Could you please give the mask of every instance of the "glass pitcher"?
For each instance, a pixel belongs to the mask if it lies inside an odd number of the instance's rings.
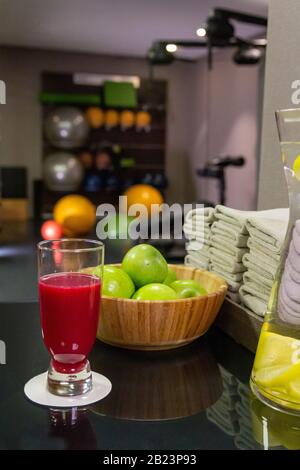
[[[290,214],[288,227],[278,269],[275,278],[257,349],[250,382],[252,390],[262,401],[275,408],[293,413],[300,414],[300,109],[288,109],[276,111],[276,117],[281,149],[281,156],[289,194]]]

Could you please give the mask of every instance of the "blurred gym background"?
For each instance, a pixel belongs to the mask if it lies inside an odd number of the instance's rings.
[[[0,105],[2,221],[33,218],[43,221],[52,218],[56,203],[65,195],[79,194],[96,205],[105,202],[117,204],[118,196],[133,188],[131,195],[138,203],[143,197],[154,202],[182,203],[201,202],[212,204],[222,202],[239,209],[255,209],[264,64],[264,52],[266,45],[267,0],[185,0],[152,1],[128,0],[103,1],[99,0],[28,1],[5,0],[0,3],[1,18],[5,18],[0,31],[0,79],[6,83],[6,104]]]

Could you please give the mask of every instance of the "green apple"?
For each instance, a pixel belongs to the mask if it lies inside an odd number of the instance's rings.
[[[175,272],[172,268],[168,267],[168,272],[167,276],[164,281],[163,283],[167,285],[169,285],[176,280],[177,280],[177,277]]]
[[[123,258],[122,264],[122,268],[131,278],[137,288],[139,288],[147,284],[154,283],[162,283],[168,275],[168,266],[166,261],[160,252],[153,246],[146,244],[139,244],[130,249]]]
[[[203,295],[207,295],[207,293],[206,289],[197,282],[193,280],[176,280],[170,284],[170,286],[173,290],[177,292],[179,298],[187,298],[199,296]]]
[[[164,284],[160,283],[152,283],[142,287],[134,294],[132,298],[138,300],[175,300],[179,298],[176,292],[168,286]]]
[[[102,288],[102,294],[106,296],[114,297],[119,298],[131,298],[135,290],[135,287],[133,282],[126,272],[120,268],[113,266],[108,265],[104,267],[103,271]]]

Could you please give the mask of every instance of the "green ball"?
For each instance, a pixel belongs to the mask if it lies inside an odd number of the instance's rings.
[[[135,287],[133,282],[126,272],[120,268],[113,266],[106,265],[108,266],[104,266],[103,272],[102,289],[102,294],[106,296],[118,298],[131,298],[135,290]]]
[[[131,278],[137,288],[138,288],[151,283],[163,283],[167,276],[168,272],[168,266],[166,261],[160,252],[153,246],[146,244],[139,244],[130,249],[124,257],[122,263],[122,268]]]
[[[136,300],[175,300],[179,298],[176,292],[168,286],[164,284],[160,283],[152,283],[142,287],[134,294],[132,298]]]

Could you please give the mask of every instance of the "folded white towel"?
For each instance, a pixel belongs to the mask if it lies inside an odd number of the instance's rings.
[[[270,245],[268,246],[263,242],[251,237],[249,237],[247,244],[248,248],[249,248],[251,253],[255,253],[255,249],[256,250],[262,254],[271,258],[277,263],[280,261],[280,256],[281,250],[278,249]]]
[[[278,262],[267,256],[258,250],[251,250],[251,252],[247,253],[243,256],[242,262],[245,268],[248,268],[269,279],[274,280],[278,266]]]
[[[194,218],[199,218],[197,217],[203,218],[205,224],[206,223],[212,223],[214,219],[215,208],[211,207],[205,207],[203,208],[196,208],[191,210],[186,214],[185,221],[188,222],[192,220]]]
[[[206,243],[201,242],[197,240],[190,240],[185,246],[188,253],[191,251],[194,251],[201,252],[205,255],[207,251],[207,256],[209,256],[209,251],[210,245]]]
[[[269,303],[265,300],[263,300],[257,296],[255,291],[254,293],[252,289],[250,293],[249,290],[246,285],[242,285],[239,291],[240,298],[243,304],[253,312],[260,316],[264,316],[267,309],[267,305]]]
[[[229,283],[234,282],[238,284],[241,284],[243,280],[243,274],[245,273],[232,273],[225,270],[224,270],[222,266],[215,264],[210,266],[210,270],[213,271],[222,277]]]
[[[221,261],[225,261],[233,262],[231,261],[242,262],[243,255],[245,254],[249,251],[248,249],[233,247],[234,248],[230,251],[228,250],[223,248],[221,244],[218,244],[214,242],[212,242],[210,247],[209,250],[212,255],[214,255],[219,256],[220,260]]]
[[[244,290],[243,291],[251,294],[266,303],[268,303],[268,302],[270,295],[270,289],[258,283],[249,281],[240,288]]]
[[[277,219],[282,220],[282,218],[288,218],[288,209],[282,209],[282,208],[260,211],[242,211],[234,209],[221,205],[217,205],[214,216],[217,220],[221,220],[229,224],[239,227],[241,233],[247,234],[248,233],[246,225],[247,220],[251,218],[253,225],[253,221],[258,219],[263,218]]]
[[[289,216],[289,209],[277,209],[276,212],[277,218],[263,217],[251,217],[247,219],[246,226],[251,238],[257,242],[255,243],[260,243],[262,247],[264,247],[275,253],[280,254],[281,250],[284,240],[287,228]],[[275,217],[274,213],[271,215]]]
[[[199,208],[193,209],[187,213],[183,227],[183,229],[185,236],[188,240],[198,241],[199,243],[208,244],[210,243],[211,229],[211,225],[214,219],[214,215],[215,209],[210,207],[203,208]],[[197,249],[201,249],[200,245]]]
[[[211,231],[212,235],[218,235],[227,238],[234,246],[243,248],[247,247],[248,234],[241,233],[240,229],[232,224],[225,223],[225,222],[221,220],[213,223],[211,227]]]
[[[189,254],[193,256],[197,256],[198,255],[206,259],[208,259],[210,258],[209,247],[206,245],[205,244],[201,250],[195,250],[194,248],[194,244],[190,244],[190,245],[186,247],[187,254]]]
[[[183,230],[186,238],[189,239],[193,239],[201,241],[209,241],[211,233],[211,231],[210,226],[206,225],[199,227],[201,226],[196,226],[191,223],[185,223],[183,226]]]
[[[273,284],[273,280],[264,276],[260,273],[257,272],[250,269],[248,269],[243,275],[243,283],[245,284],[254,282],[265,286],[270,292]]]
[[[211,246],[215,248],[222,249],[222,251],[235,257],[237,261],[241,261],[244,254],[248,252],[250,250],[247,248],[240,248],[236,246],[232,243],[232,240],[224,236],[223,236],[216,234],[212,234],[210,240],[210,246]]]
[[[187,254],[189,255],[186,255],[184,260],[184,264],[188,266],[191,266],[206,270],[209,270],[209,259],[207,258],[201,257],[199,254],[195,255]]]
[[[214,219],[214,215],[215,209],[210,207],[204,208],[197,208],[190,211],[186,216],[183,228],[185,236],[188,240],[186,247],[187,254],[184,261],[186,265],[197,267],[205,270],[209,270],[209,260],[210,256],[209,251],[211,231],[211,225]]]
[[[226,293],[232,292],[237,293],[241,285],[241,281],[238,281],[234,280],[231,273],[228,273],[221,268],[223,267],[215,266],[217,267],[211,265],[210,270],[211,271],[222,277],[227,282],[228,286],[228,292]]]
[[[213,250],[211,248],[209,249],[210,255],[210,259],[212,266],[212,267],[217,266],[221,267],[226,271],[233,274],[237,273],[241,273],[245,271],[246,269],[242,263],[243,262],[238,262],[236,261],[232,258],[225,259],[224,253],[221,258],[219,252],[215,253],[211,251]]]

